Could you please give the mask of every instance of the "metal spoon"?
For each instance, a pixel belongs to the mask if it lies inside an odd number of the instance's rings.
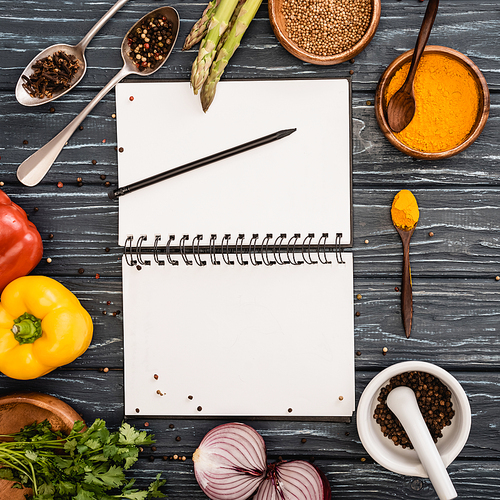
[[[28,186],[33,186],[39,183],[49,170],[64,146],[79,125],[95,106],[117,83],[130,74],[145,76],[155,73],[165,62],[171,53],[178,35],[180,23],[177,11],[171,7],[161,7],[143,16],[126,34],[121,45],[121,52],[124,63],[123,67],[80,113],[75,119],[71,122],[57,135],[53,139],[27,159],[18,167],[17,174],[19,181]],[[143,23],[145,19],[160,14],[164,15],[172,24],[173,39],[169,51],[158,66],[140,71],[127,53],[129,49],[128,40],[130,33]]]
[[[400,421],[409,437],[421,463],[425,470],[440,500],[451,500],[457,497],[456,491],[444,465],[443,461],[431,436],[426,423],[423,418],[414,392],[411,388],[404,386],[400,386],[391,390],[387,398],[387,405]]]
[[[439,0],[429,0],[428,4],[414,50],[410,68],[406,79],[401,88],[393,95],[388,104],[387,111],[387,120],[390,127],[396,133],[402,131],[411,121],[415,113],[415,101],[413,84],[418,65],[428,39],[438,10]]]
[[[18,80],[15,91],[16,98],[20,104],[27,106],[36,106],[50,102],[58,98],[68,92],[78,84],[85,74],[87,65],[84,53],[89,43],[98,32],[116,12],[122,8],[129,0],[118,0],[115,4],[93,27],[81,41],[75,47],[67,44],[55,44],[45,49],[36,56],[27,66]],[[73,77],[69,88],[54,95],[50,98],[45,98],[31,97],[23,86],[24,81],[23,76],[29,77],[33,72],[31,68],[34,63],[39,60],[52,55],[58,51],[62,51],[69,55],[73,55],[79,61],[80,65],[76,73]]]

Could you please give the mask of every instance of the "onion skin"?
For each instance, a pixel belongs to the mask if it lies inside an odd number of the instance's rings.
[[[269,465],[266,478],[260,486],[253,500],[331,500],[331,494],[325,497],[325,486],[317,468],[308,462],[298,460],[289,462],[281,462]]]
[[[259,433],[249,426],[239,423],[222,424],[208,432],[193,455],[194,469],[196,478],[201,488],[208,497],[213,500],[245,500],[251,496],[265,477],[267,468],[265,443]]]

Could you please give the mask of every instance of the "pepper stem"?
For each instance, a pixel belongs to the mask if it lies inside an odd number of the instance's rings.
[[[25,313],[14,320],[14,325],[11,330],[13,333],[15,338],[20,344],[33,343],[42,336],[41,320],[30,314]]]

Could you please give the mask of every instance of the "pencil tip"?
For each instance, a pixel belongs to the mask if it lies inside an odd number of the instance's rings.
[[[292,129],[285,129],[279,132],[280,136],[280,138],[285,137],[291,134],[297,130],[298,129],[294,128]]]

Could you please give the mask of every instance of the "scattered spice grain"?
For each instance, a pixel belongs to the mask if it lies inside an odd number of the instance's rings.
[[[79,268],[78,271],[79,274],[83,274],[84,272],[84,268]]]
[[[429,231],[429,237],[433,237],[434,235],[435,234],[431,231],[430,233]]]
[[[451,392],[439,379],[428,373],[414,371],[403,373],[391,378],[388,384],[382,388],[378,397],[379,402],[374,412],[373,417],[380,426],[384,436],[392,440],[395,445],[413,449],[410,439],[397,418],[390,410],[387,405],[387,397],[391,390],[400,386],[407,386],[414,390],[418,405],[432,437],[435,443],[442,435],[442,429],[451,424],[451,420],[455,414],[451,400]]]
[[[306,438],[302,438],[301,441],[301,443],[306,443],[307,441],[307,439]]]
[[[52,261],[52,260],[50,257],[46,259],[46,262],[50,264]]]
[[[5,183],[2,181],[0,181],[0,186],[4,186]]]
[[[53,239],[54,238],[54,234],[52,233],[50,233],[48,237],[49,239]]]
[[[175,440],[179,442],[180,440],[181,442],[181,437],[180,436],[176,436]]]
[[[94,165],[98,164],[97,163],[97,162],[94,158],[92,161],[93,166]]]
[[[354,73],[353,69],[352,71],[351,69],[349,72],[350,75],[353,75]]]
[[[197,411],[202,411],[202,407],[200,406],[198,406],[197,409]]]
[[[124,148],[122,147],[121,146],[118,150],[120,153],[124,151]]]
[[[109,372],[109,368],[107,367],[106,366],[103,370],[104,373],[108,373]]]
[[[153,374],[155,375],[153,376],[155,380],[158,380],[159,376],[157,374]]]
[[[63,183],[62,182],[58,182],[57,185],[58,188],[62,188],[63,187]]]
[[[292,408],[288,408],[288,412],[290,413],[294,410]]]
[[[23,140],[23,144],[26,145],[28,144],[28,140]]]
[[[500,281],[500,276],[496,276],[495,279],[496,281]]]
[[[83,126],[79,126],[79,130],[83,130],[85,128]]]
[[[55,108],[53,107],[52,106],[49,110],[50,113],[54,113],[55,112]]]
[[[358,318],[360,316],[360,312],[358,311],[357,310],[355,314]]]
[[[372,13],[371,0],[351,0],[347,3],[342,0],[284,0],[282,4],[282,11],[285,21],[285,30],[292,41],[307,52],[321,56],[328,56],[340,53],[354,46],[364,35],[370,23]]]
[[[169,428],[172,429],[174,428],[174,424],[169,424]]]
[[[112,184],[108,181],[106,181],[104,185],[106,186],[104,187],[108,187]]]
[[[359,356],[361,356],[361,351],[356,351],[356,355]]]
[[[359,300],[363,299],[362,298],[362,295],[361,294],[357,294],[356,298]]]
[[[144,425],[145,427],[149,427],[149,422],[145,422]]]
[[[369,240],[367,239],[363,242],[366,244],[370,243],[369,242]]]
[[[130,96],[129,99],[131,101],[135,100],[134,99],[134,96]]]

